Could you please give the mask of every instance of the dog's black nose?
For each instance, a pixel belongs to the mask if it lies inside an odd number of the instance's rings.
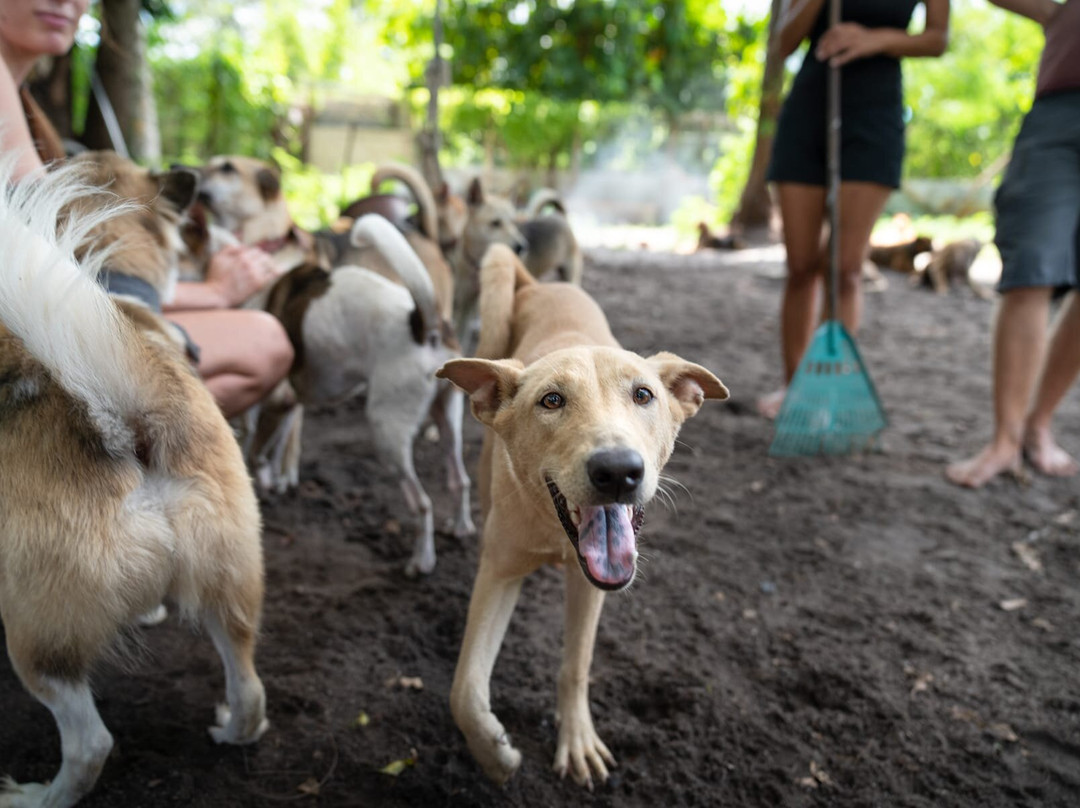
[[[513,250],[515,254],[519,256],[523,254],[527,250],[528,246],[527,242],[520,241],[513,244]]]
[[[644,475],[644,461],[639,453],[631,449],[621,448],[598,450],[589,457],[586,466],[590,481],[597,490],[614,501],[619,501],[636,490]]]

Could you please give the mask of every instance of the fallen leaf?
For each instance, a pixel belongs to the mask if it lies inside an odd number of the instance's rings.
[[[315,796],[319,794],[321,786],[318,780],[312,777],[302,783],[297,787],[297,791],[306,795]]]
[[[401,523],[394,519],[388,519],[384,524],[384,531],[390,535],[400,535],[402,531]]]
[[[1046,632],[1050,632],[1054,630],[1053,626],[1047,619],[1040,617],[1036,617],[1031,622],[1032,626]]]
[[[1026,567],[1033,572],[1043,572],[1043,566],[1035,549],[1030,543],[1022,541],[1016,541],[1011,546],[1012,550]]]
[[[1013,729],[1007,723],[995,723],[987,726],[985,731],[994,738],[1011,743],[1017,742],[1019,738]]]
[[[1018,610],[1027,606],[1028,602],[1026,598],[1015,598],[1001,601],[998,606],[1003,610],[1009,612]]]
[[[755,620],[758,615],[756,610],[747,608],[742,613],[743,618],[747,620]]]
[[[1053,522],[1058,525],[1065,526],[1072,525],[1076,520],[1079,513],[1075,510],[1069,510],[1060,514],[1053,519]]]
[[[399,678],[398,683],[401,687],[407,689],[422,690],[424,687],[421,677],[409,677],[403,676]]]
[[[724,602],[726,598],[725,593],[721,591],[717,591],[714,595],[714,599],[718,602]]]
[[[916,677],[911,689],[911,695],[920,692],[928,691],[930,683],[934,681],[934,676],[930,673],[923,673]]]
[[[359,727],[366,727],[370,722],[370,718],[365,711],[360,711],[356,718],[354,722],[354,726]]]
[[[415,765],[417,760],[416,750],[412,748],[410,757],[393,761],[381,769],[380,772],[386,774],[396,777],[408,768]]]
[[[955,705],[950,708],[950,715],[953,720],[962,721],[966,723],[971,723],[980,724],[981,722],[976,712],[968,708],[963,708]]]
[[[824,770],[820,768],[816,762],[812,760],[810,763],[810,769],[811,775],[819,784],[826,786],[832,786],[833,782],[828,774]]]
[[[797,782],[797,784],[805,788],[814,789],[818,788],[818,781],[812,777],[807,776],[807,777],[800,778]]]
[[[755,480],[751,482],[749,487],[752,492],[757,493],[763,490],[765,486],[765,482],[761,480]]]

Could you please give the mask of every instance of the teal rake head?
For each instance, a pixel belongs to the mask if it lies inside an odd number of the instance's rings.
[[[776,421],[776,433],[768,454],[773,456],[838,455],[859,452],[873,448],[878,434],[888,423],[872,382],[866,371],[854,341],[840,322],[830,319],[819,327],[789,386]]]

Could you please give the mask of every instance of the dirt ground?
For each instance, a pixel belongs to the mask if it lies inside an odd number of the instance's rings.
[[[153,806],[503,806],[1077,806],[1080,800],[1080,488],[1076,480],[999,480],[980,492],[957,490],[942,479],[943,464],[977,448],[989,430],[989,334],[992,306],[963,289],[941,299],[894,276],[885,292],[870,296],[859,343],[892,420],[879,454],[852,458],[776,460],[765,455],[774,428],[753,413],[753,399],[778,383],[776,321],[781,284],[776,252],[685,256],[635,251],[591,251],[584,283],[606,309],[618,339],[637,352],[670,349],[713,369],[733,391],[730,403],[709,402],[687,426],[667,471],[684,485],[674,511],[654,502],[642,535],[644,575],[630,591],[607,598],[592,670],[591,703],[598,730],[619,761],[613,777],[591,794],[553,774],[555,680],[561,648],[561,574],[549,568],[528,580],[494,673],[493,706],[524,755],[524,765],[504,789],[489,784],[475,765],[449,715],[448,694],[477,557],[476,541],[439,536],[437,571],[420,582],[402,576],[412,533],[398,489],[374,457],[359,405],[312,413],[307,420],[300,493],[264,504],[267,596],[258,663],[267,691],[271,731],[253,748],[215,748],[206,731],[224,682],[209,640],[173,620],[141,632],[143,649],[129,669],[106,667],[95,679],[100,708],[117,746],[86,808]],[[23,692],[5,658],[0,663],[0,769],[21,780],[50,778],[59,760],[59,740],[50,715]],[[420,441],[418,466],[442,516],[451,513],[436,446]],[[1060,438],[1080,452],[1080,397],[1074,389],[1059,415]],[[482,431],[468,419],[467,462],[474,469]],[[396,761],[411,761],[396,776],[379,771]],[[419,677],[423,689],[401,685],[401,677]]]

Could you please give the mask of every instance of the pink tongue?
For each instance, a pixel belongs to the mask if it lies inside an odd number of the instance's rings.
[[[625,584],[633,576],[636,552],[634,532],[630,521],[628,508],[623,505],[608,505],[596,507],[581,506],[578,548],[580,554],[585,560],[589,572],[596,582],[617,585]]]

